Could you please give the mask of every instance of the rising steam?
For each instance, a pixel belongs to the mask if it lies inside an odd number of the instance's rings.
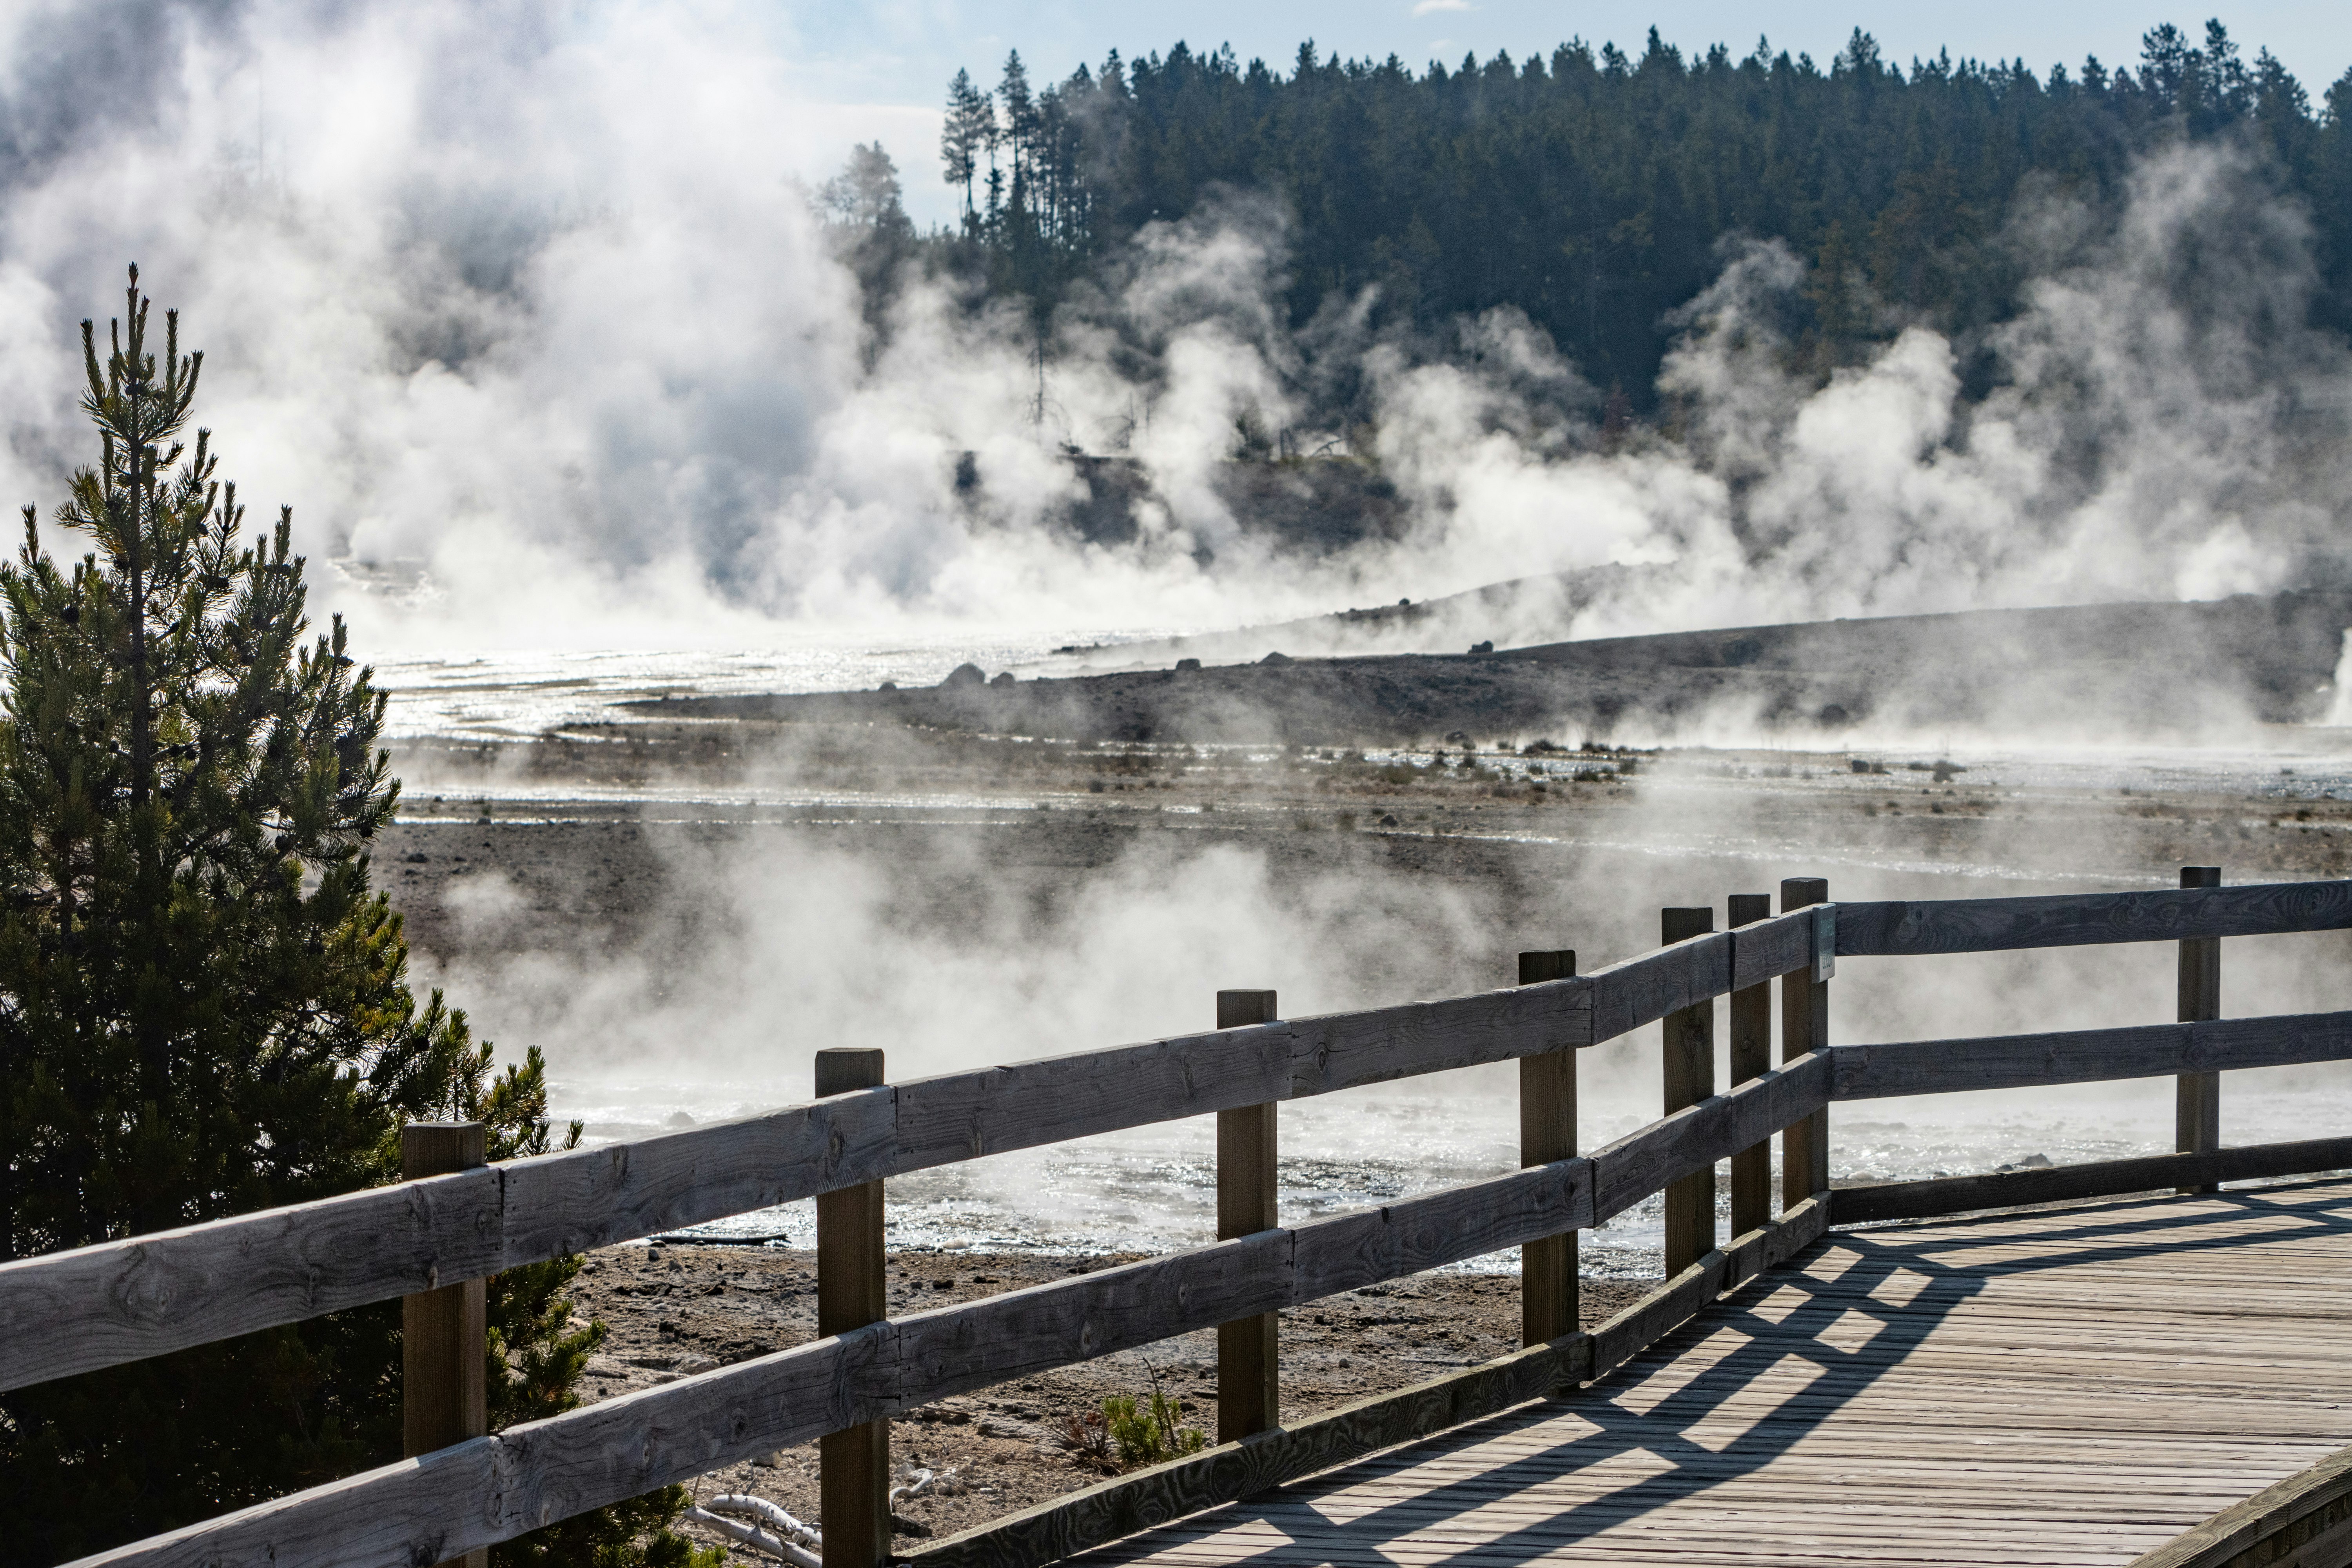
[[[1784,320],[1803,268],[1777,244],[1737,246],[1685,318],[1655,425],[1601,443],[1596,395],[1524,319],[1501,311],[1427,340],[1370,331],[1365,300],[1335,300],[1303,331],[1284,315],[1285,222],[1277,203],[1237,194],[1147,231],[1048,332],[1042,383],[1028,318],[907,279],[877,340],[781,152],[810,115],[782,58],[743,15],[716,8],[255,4],[219,7],[61,7],[21,15],[5,37],[10,172],[0,238],[2,489],[47,500],[77,457],[72,333],[134,258],[209,353],[205,409],[248,496],[291,504],[311,556],[420,568],[428,591],[402,600],[328,584],[371,647],[430,642],[698,646],[755,643],[782,623],[1232,625],[1610,563],[1642,566],[1576,609],[1539,591],[1487,629],[1518,639],[1801,617],[2238,592],[2341,582],[2347,366],[2342,347],[2303,326],[2315,278],[2308,226],[2230,148],[2171,149],[2141,166],[2120,213],[2048,196],[2005,237],[2033,284],[2029,310],[1984,345],[1995,374],[1968,395],[1956,345],[1916,326],[1823,385],[1790,369]],[[1248,421],[1377,460],[1404,503],[1402,536],[1281,561],[1214,480]],[[1056,521],[1084,492],[1066,449],[1129,454],[1150,481],[1131,540],[1087,545]],[[899,148],[909,178],[928,178],[927,148]],[[267,83],[269,128],[256,146],[255,96]]]

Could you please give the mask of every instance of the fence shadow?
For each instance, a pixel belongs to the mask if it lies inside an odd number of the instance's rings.
[[[1637,1517],[1756,1473],[1812,1434],[1925,1344],[1951,1313],[1998,1279],[2147,1255],[2230,1251],[2352,1231],[2352,1187],[2336,1184],[2224,1194],[2185,1210],[2179,1198],[1829,1234],[1781,1268],[1756,1278],[1593,1386],[1395,1448],[1375,1458],[1111,1545],[1076,1560],[1101,1563],[1198,1542],[1242,1525],[1266,1524],[1286,1539],[1218,1560],[1234,1568],[1310,1553],[1328,1563],[1386,1563],[1388,1546],[1408,1533],[1427,1541],[1445,1524],[1580,1470],[1642,1452],[1669,1467],[1450,1552],[1414,1553],[1416,1568],[1474,1561],[1482,1568],[1532,1563]],[[1398,1476],[1429,1461],[1539,1429],[1571,1411],[1591,1429],[1339,1521],[1324,1516],[1318,1505],[1370,1479]],[[1792,1359],[1819,1372],[1767,1411],[1741,1415],[1746,1430],[1727,1446],[1706,1447],[1686,1435]],[[1746,1329],[1748,1338],[1684,1384],[1636,1411],[1618,1402],[1705,1337]],[[1946,1262],[1944,1256],[2026,1242],[2038,1249],[2030,1255]],[[1851,1339],[1857,1316],[1877,1323],[1863,1343],[1842,1349],[1823,1342],[1833,1324]],[[1851,1260],[1831,1279],[1802,1273],[1838,1254]],[[1876,1297],[1900,1279],[1908,1288],[1898,1301]]]

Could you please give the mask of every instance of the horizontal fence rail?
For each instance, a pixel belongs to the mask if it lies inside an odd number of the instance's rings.
[[[1832,1047],[1832,1099],[1839,1100],[2114,1080],[2194,1072],[2306,1064],[2352,1058],[2352,1011],[1995,1037]]]
[[[584,1407],[85,1560],[122,1568],[289,1568],[437,1561],[760,1454],[964,1394],[1263,1312],[1298,1305],[1572,1229],[1591,1228],[1831,1101],[1842,1055],[1887,1048],[1847,1046],[1815,1052],[1628,1135],[1592,1154],[892,1321]],[[1822,1194],[1816,1213],[1840,1224],[1930,1215],[1984,1206],[2137,1190],[2179,1179],[2191,1162],[2210,1162],[2216,1180],[2336,1168],[2352,1158],[2352,1138],[1923,1183],[1887,1184]],[[1752,1272],[1733,1250],[1712,1254],[1597,1335],[1580,1365],[1597,1377]]]
[[[1200,1508],[1250,1496],[1367,1453],[1509,1408],[1601,1375],[1656,1342],[1724,1291],[1793,1257],[1823,1234],[1830,1211],[1826,1194],[1704,1256],[1660,1289],[1588,1332],[1574,1331],[1480,1365],[1347,1405],[1293,1425],[1225,1443],[1020,1511],[909,1553],[913,1568],[1003,1568],[1006,1563],[1048,1563]]]
[[[1981,1210],[2067,1202],[2231,1181],[2245,1181],[2352,1169],[2352,1136],[2011,1170],[1981,1174],[1840,1185],[1834,1190],[1838,1222],[1843,1225],[1947,1216]]]
[[[958,1161],[1245,1106],[1601,1043],[1717,996],[1843,955],[1962,952],[2085,942],[2135,942],[2352,928],[2352,881],[2028,898],[1823,905],[1665,947],[1587,975],[1465,996],[1192,1035],[911,1081],[648,1139],[519,1161],[476,1173],[379,1190],[0,1265],[0,1391],[81,1373],[520,1266]]]
[[[1851,903],[1837,905],[1837,956],[1950,954],[2026,949],[2325,931],[2352,928],[2352,881],[2336,880],[2095,894],[2073,894],[1970,900]]]
[[[1779,976],[1829,977],[1836,956],[1922,954],[2352,929],[2352,881],[2039,898],[1817,905],[1670,945],[1595,973],[1456,998],[1231,1028],[856,1090],[733,1122],[476,1170],[0,1266],[0,1390],[25,1385],[965,1159],[1423,1074],[1589,1047]],[[89,1563],[346,1565],[437,1563],[751,1455],[899,1414],[935,1400],[1597,1225],[1843,1100],[2159,1076],[2352,1058],[2352,1012],[1818,1048],[1646,1126],[1594,1153],[854,1331],[482,1437],[85,1560]],[[1822,1226],[2160,1185],[2338,1168],[2352,1139],[1885,1184],[1791,1198],[1782,1220],[1706,1256],[1600,1333],[1555,1342],[1557,1366],[1594,1375]],[[1537,1376],[1533,1362],[1493,1386]]]
[[[440,1561],[750,1457],[951,1396],[1598,1224],[1825,1103],[1830,1061],[1818,1052],[1580,1157],[877,1324],[530,1424],[85,1560],[88,1563],[353,1567]],[[313,1554],[311,1543],[336,1542],[331,1555]]]
[[[1226,1110],[1596,1044],[1769,974],[1813,963],[1813,910],[1664,948],[1591,974],[1465,996],[1223,1030],[908,1081],[639,1141],[516,1161],[474,1173],[373,1191],[0,1265],[0,1391],[87,1371],[942,1164]]]

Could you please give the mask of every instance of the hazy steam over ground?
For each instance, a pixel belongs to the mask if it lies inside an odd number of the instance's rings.
[[[2005,238],[2041,281],[1991,345],[1993,386],[1964,398],[1961,346],[1916,326],[1822,385],[1787,368],[1801,263],[1769,243],[1729,249],[1665,370],[1659,419],[1604,442],[1600,393],[1508,311],[1409,337],[1371,331],[1367,300],[1335,299],[1304,329],[1283,314],[1286,217],[1276,201],[1239,192],[1151,229],[1051,326],[1041,387],[1027,321],[908,277],[873,341],[853,282],[785,171],[808,107],[752,6],[255,3],[25,5],[0,19],[0,499],[54,506],[89,444],[75,410],[78,320],[118,311],[126,259],[208,353],[204,415],[256,510],[293,504],[302,549],[425,588],[390,595],[319,572],[318,607],[351,613],[362,655],[452,647],[752,648],[783,636],[1000,637],[1004,627],[1195,628],[1259,622],[1607,563],[1641,566],[1576,615],[1582,636],[1825,616],[2341,585],[2351,363],[2303,322],[2314,277],[2305,216],[2272,197],[2251,156],[2215,147],[2153,156],[2118,213],[2050,195]],[[1820,868],[1812,845],[1711,820],[1712,861],[1669,791],[1612,846],[1539,866],[1551,891],[1506,924],[1475,879],[1402,881],[1347,858],[1295,878],[1261,847],[1108,853],[1084,877],[1045,856],[1060,903],[983,898],[955,925],[887,882],[889,861],[782,839],[731,854],[677,848],[672,873],[705,912],[689,946],[489,937],[530,912],[491,871],[452,890],[453,947],[419,957],[508,1048],[543,1042],[565,1073],[621,1065],[710,1085],[698,1114],[797,1098],[815,1044],[887,1041],[896,1071],[936,1069],[1199,1027],[1216,985],[1277,985],[1291,1014],[1498,984],[1517,946],[1573,945],[1606,960],[1645,948],[1656,909]],[[1402,534],[1319,556],[1277,556],[1215,482],[1244,423],[1377,461],[1406,507]],[[2087,958],[2038,963],[2042,1026],[2163,1016],[2170,994],[2157,953],[2122,980]],[[1065,448],[1131,456],[1151,481],[1133,541],[1087,545],[1060,521],[1084,491]],[[1841,978],[1840,1038],[1917,1033],[1937,995]],[[1942,1030],[2014,1027],[2004,960],[1943,994]],[[1592,1097],[1596,1116],[1646,1114],[1655,1058],[1625,1046]],[[1476,634],[1507,643],[1563,634],[1558,605],[1482,614]],[[2283,960],[2260,974],[2282,1011],[2319,984]],[[1900,868],[1851,877],[1843,896],[1915,894]],[[1311,827],[1390,851],[1318,802]],[[929,144],[893,147],[909,181],[932,178]]]
[[[1027,326],[1012,310],[976,319],[943,286],[908,279],[880,344],[865,342],[855,289],[785,172],[791,138],[812,112],[749,7],[267,4],[30,7],[1,26],[8,189],[0,227],[0,344],[9,359],[0,490],[51,505],[83,444],[71,407],[77,319],[115,310],[128,258],[209,351],[206,412],[251,502],[290,502],[312,556],[424,564],[432,592],[408,605],[340,591],[369,646],[750,645],[788,625],[1232,625],[1607,563],[1664,564],[1580,616],[1579,633],[2115,597],[2189,597],[2339,581],[2347,358],[2301,324],[2314,277],[2304,216],[2272,198],[2250,156],[2211,148],[2152,157],[2118,215],[2050,197],[2005,238],[2038,279],[2029,312],[1999,331],[1990,395],[1964,400],[1954,344],[1916,327],[1822,387],[1786,370],[1785,321],[1802,268],[1773,244],[1731,250],[1665,371],[1660,421],[1603,449],[1595,390],[1507,311],[1414,339],[1367,332],[1364,300],[1336,300],[1304,331],[1280,312],[1285,223],[1278,204],[1240,194],[1143,234],[1100,294],[1066,308],[1052,330],[1041,398]],[[1405,536],[1276,568],[1211,483],[1243,420],[1375,456],[1409,507]],[[1132,542],[1087,546],[1052,522],[1080,492],[1063,444],[1138,458],[1152,489]],[[933,178],[928,145],[894,147],[909,181]],[[1528,605],[1529,635],[1558,636],[1554,605]]]

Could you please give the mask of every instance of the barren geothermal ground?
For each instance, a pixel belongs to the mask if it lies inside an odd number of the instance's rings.
[[[1519,948],[1574,948],[1588,969],[1654,946],[1660,906],[1706,904],[1809,873],[1848,900],[2169,885],[2182,863],[2221,864],[2230,880],[2345,875],[2352,858],[2352,736],[2315,727],[2248,724],[2232,749],[1588,749],[1580,733],[1504,730],[1414,748],[1043,739],[874,721],[867,716],[685,718],[643,710],[524,740],[408,739],[395,752],[408,794],[374,867],[408,921],[420,981],[444,985],[503,1051],[548,1050],[559,1103],[594,1142],[803,1099],[816,1047],[883,1044],[896,1078],[1202,1027],[1219,986],[1276,986],[1288,1016],[1507,984]],[[1213,1183],[1209,1130],[1191,1123],[984,1161],[890,1184],[893,1303],[939,1305],[1208,1238]],[[614,1330],[590,1381],[595,1398],[793,1344],[813,1332],[812,1215],[803,1204],[592,1257],[576,1303]],[[1213,1430],[1213,1348],[1202,1336],[958,1399],[894,1424],[894,1456],[942,1476],[902,1506],[902,1545],[1098,1479],[1103,1462],[1063,1439],[1070,1415],[1160,1382]],[[2174,955],[2156,946],[1930,961],[1847,961],[1832,986],[1832,1037],[1852,1041],[2168,1019]],[[1496,1173],[1515,1165],[1512,1078],[1476,1071],[1284,1108],[1283,1209],[1300,1216]],[[1517,1289],[1500,1258],[1285,1314],[1285,1409],[1298,1414],[1502,1353],[1516,1341]],[[2159,1084],[1842,1110],[1832,1136],[1838,1176],[1921,1174],[2169,1147],[2170,1088]],[[2330,936],[2225,943],[2224,1006],[2238,1014],[2339,1006],[2352,942]],[[2234,1074],[2223,1092],[2229,1138],[2308,1136],[2352,1119],[2352,1095],[2333,1073]],[[1592,1148],[1656,1114],[1655,1030],[1587,1054],[1583,1144]],[[1655,1212],[1628,1215],[1586,1238],[1588,1317],[1617,1308],[1657,1273]],[[704,1480],[701,1490],[749,1489],[814,1516],[814,1451],[792,1450]]]

